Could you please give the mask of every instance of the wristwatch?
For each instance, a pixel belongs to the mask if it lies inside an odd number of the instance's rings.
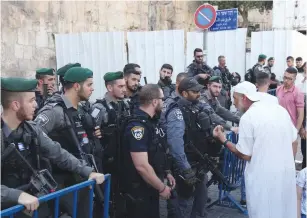
[[[226,148],[227,146],[227,142],[230,140],[226,139],[223,144]]]

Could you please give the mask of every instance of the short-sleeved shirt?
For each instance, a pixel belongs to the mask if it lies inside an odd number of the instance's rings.
[[[140,121],[134,121],[129,123],[125,129],[125,139],[127,143],[125,143],[125,147],[126,145],[129,152],[148,152],[148,146],[150,145],[151,141],[151,135],[150,130],[151,131],[146,124],[145,124]],[[149,115],[145,112],[137,108],[135,112],[135,115],[144,117],[145,118],[151,119]]]
[[[294,125],[296,126],[297,122],[297,116],[298,118],[297,109],[300,108],[304,108],[304,96],[302,92],[295,86],[294,86],[288,90],[284,89],[284,88],[283,84],[282,86],[279,86],[276,91],[276,96],[278,97],[279,103],[282,106],[287,110],[289,114]]]
[[[307,200],[306,202],[307,190],[307,168],[304,168],[297,174],[297,178],[296,182],[297,186],[301,187],[303,189],[301,203],[301,213],[306,215],[307,213],[306,208]]]

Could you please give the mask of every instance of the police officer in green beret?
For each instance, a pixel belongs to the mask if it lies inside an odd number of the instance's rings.
[[[79,63],[69,63],[65,65],[57,70],[57,76],[59,76],[59,81],[62,86],[62,88],[61,92],[64,92],[63,88],[64,86],[64,76],[65,74],[70,68],[75,67],[81,67],[81,64]]]
[[[103,137],[100,143],[104,146],[103,161],[103,169],[105,173],[111,173],[112,177],[112,190],[114,191],[118,180],[116,176],[118,171],[117,166],[117,162],[118,150],[120,143],[120,131],[121,123],[125,121],[126,118],[130,116],[130,109],[129,100],[125,99],[126,85],[124,78],[123,72],[120,71],[116,72],[109,72],[104,75],[105,84],[107,91],[104,98],[98,99],[92,104],[91,109],[91,115],[95,120],[95,124],[101,128],[103,133]],[[113,198],[112,201],[116,201]]]
[[[126,85],[123,74],[123,72],[119,71],[117,72],[109,72],[104,75],[105,85],[107,89],[105,96],[101,99],[97,99],[95,103],[91,106],[92,115],[96,121],[96,124],[102,129],[104,129],[104,137],[102,143],[105,148],[104,155],[104,172],[111,172],[110,165],[115,164],[111,161],[114,159],[115,151],[115,147],[114,143],[116,143],[116,134],[118,133],[117,129],[124,118],[130,115],[129,101],[125,99]]]
[[[256,83],[256,76],[258,72],[265,72],[269,74],[270,74],[270,72],[267,67],[266,69],[265,66],[267,56],[263,54],[260,54],[258,57],[258,62],[250,69],[248,71],[245,75],[245,81],[248,81],[254,84]]]
[[[226,121],[230,121],[238,124],[240,119],[240,117],[232,113],[228,110],[226,108],[222,107],[218,99],[218,97],[221,93],[222,87],[222,81],[220,77],[218,76],[214,76],[209,79],[208,85],[208,89],[205,92],[201,94],[200,101],[208,103],[219,117],[221,117],[224,121],[223,125],[226,130],[236,131],[237,133],[238,129],[229,125],[228,125]],[[220,121],[216,120],[211,121],[216,124],[220,124]]]
[[[36,70],[36,79],[38,80],[38,84],[36,92],[35,92],[37,104],[38,105],[36,110],[35,113],[35,115],[38,111],[40,109],[43,107],[44,103],[55,91],[55,78],[54,69],[50,68],[43,68]]]
[[[50,139],[37,124],[32,121],[37,104],[35,100],[35,91],[38,81],[33,79],[15,78],[1,78],[1,104],[3,107],[3,112],[1,116],[1,195],[1,199],[2,209],[18,204],[24,205],[28,211],[32,211],[37,209],[39,205],[38,198],[32,193],[32,189],[30,185],[26,190],[20,190],[18,187],[24,186],[30,183],[32,172],[21,159],[18,153],[24,157],[32,166],[36,170],[42,170],[45,165],[43,159],[47,159],[61,169],[69,171],[91,179],[95,179],[100,185],[104,180],[104,174],[93,173],[91,168],[87,166],[65,150],[61,148],[60,144]],[[39,213],[39,217],[47,217],[49,214]],[[21,213],[15,217],[25,217]]]
[[[78,111],[79,103],[82,101],[88,101],[93,91],[93,73],[90,69],[79,67],[72,67],[64,74],[64,87],[65,93],[61,95],[54,95],[53,101],[47,104],[40,110],[36,119],[35,120],[40,126],[43,131],[52,139],[59,142],[61,146],[78,158],[84,160],[96,170],[97,170],[93,154],[97,152],[102,152],[99,147],[95,147],[93,141],[97,139],[101,138],[101,132],[99,127],[89,123],[84,118]],[[54,170],[56,179],[58,180],[60,184],[71,185],[81,181],[80,180],[63,171],[56,168]],[[88,204],[83,204],[79,207],[81,211],[77,215],[84,218],[88,212]],[[67,211],[70,213],[73,211]],[[88,194],[87,192],[83,194]]]

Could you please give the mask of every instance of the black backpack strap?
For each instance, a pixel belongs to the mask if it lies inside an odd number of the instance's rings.
[[[30,121],[25,121],[24,124],[25,131],[23,135],[24,139],[24,143],[25,142],[29,139],[26,139],[27,136],[31,137],[30,141],[29,142],[31,146],[29,146],[30,151],[31,149],[31,154],[35,160],[37,169],[39,170],[41,169],[40,162],[41,164],[41,159],[40,144],[38,139],[37,130],[34,122]]]

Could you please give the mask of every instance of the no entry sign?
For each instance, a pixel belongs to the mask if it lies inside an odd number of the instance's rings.
[[[212,5],[208,4],[203,4],[205,5],[201,5],[196,11],[194,15],[194,21],[197,27],[203,29],[208,29],[215,23],[216,17],[216,11],[214,7]]]

